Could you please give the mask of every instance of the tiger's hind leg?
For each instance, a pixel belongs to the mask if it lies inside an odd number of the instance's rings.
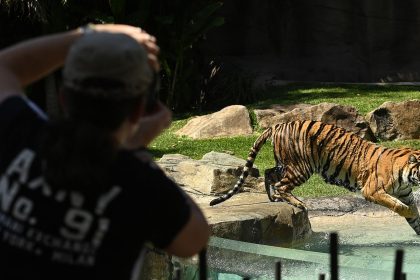
[[[275,184],[280,181],[283,177],[284,173],[284,170],[282,166],[276,166],[276,167],[268,169],[266,169],[264,173],[265,185],[266,192],[270,201],[275,202],[280,200],[275,198],[273,196],[274,192],[275,194],[276,187],[275,189]]]
[[[293,173],[289,171],[290,169],[286,167],[281,170],[281,176],[280,180],[276,182],[273,186],[270,186],[270,191],[269,196],[271,201],[284,201],[292,205],[302,209],[307,209],[304,203],[292,194],[292,190],[306,181],[307,180],[303,176],[297,177]]]
[[[276,189],[273,195],[275,199],[275,201],[283,201],[288,203],[296,207],[306,210],[306,206],[302,201],[292,194],[290,190],[288,189],[292,189],[295,187],[290,188],[290,186],[285,185],[281,185],[281,182],[280,182],[274,186]]]

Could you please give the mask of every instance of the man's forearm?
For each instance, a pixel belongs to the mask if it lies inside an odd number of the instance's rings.
[[[83,30],[78,29],[76,30],[40,37],[36,39],[30,39],[0,51],[0,102],[8,96],[21,93],[23,88],[33,82],[47,75],[63,65],[69,50],[72,45],[79,37],[83,35]],[[156,39],[140,28],[126,25],[112,24],[101,24],[90,26],[96,32],[101,32],[122,33],[131,37],[146,48],[148,55],[148,62],[157,72],[159,68],[157,57],[160,48],[156,45]]]
[[[45,76],[63,65],[68,51],[73,42],[83,33],[78,30],[71,31],[40,37],[35,39],[31,39],[10,47],[0,52],[0,67],[2,72],[16,78],[21,88]],[[3,85],[7,83],[7,79],[6,81],[2,81]]]

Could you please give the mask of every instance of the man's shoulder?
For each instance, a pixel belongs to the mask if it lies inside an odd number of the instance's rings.
[[[147,169],[155,169],[160,170],[159,166],[154,162],[153,155],[146,149],[138,149],[136,150],[120,150],[118,154],[117,159],[118,164],[119,164],[136,167],[141,167]]]
[[[26,147],[30,148],[34,148],[34,145],[38,145],[38,137],[42,135],[47,119],[45,115],[35,104],[21,96],[13,96],[4,100],[0,105],[0,135],[2,136],[0,139],[0,156],[4,159],[8,155],[12,155],[17,152]]]
[[[0,115],[2,120],[13,118],[25,114],[29,117],[36,117],[43,120],[47,120],[48,118],[44,111],[37,105],[32,101],[24,96],[18,95],[13,95],[3,100],[0,104]]]
[[[143,149],[134,151],[124,150],[119,151],[113,169],[116,176],[121,177],[128,177],[135,181],[138,180],[144,181],[145,180],[150,180],[157,177],[166,177],[163,172],[161,168],[157,165],[152,156],[150,152],[146,149]]]

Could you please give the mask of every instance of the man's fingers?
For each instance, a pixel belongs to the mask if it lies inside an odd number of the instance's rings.
[[[160,52],[160,48],[153,42],[149,41],[146,41],[141,44],[146,48],[146,50],[150,53],[152,53],[156,55]]]
[[[148,53],[148,61],[151,66],[155,71],[159,71],[160,67],[157,57],[159,53],[160,49],[156,43],[156,37],[152,36],[142,29],[137,27],[127,25],[115,24],[100,24],[98,25],[94,25],[93,28],[98,31],[106,32],[110,32],[123,33],[130,36],[134,39],[140,44],[143,45]]]
[[[151,67],[157,72],[160,70],[160,66],[159,62],[157,58],[154,54],[150,54],[149,52],[148,57],[148,62]]]
[[[156,43],[156,38],[153,36],[149,34],[146,35],[148,35],[147,40],[151,42]]]

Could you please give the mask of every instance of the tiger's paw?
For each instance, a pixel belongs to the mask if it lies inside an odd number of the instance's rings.
[[[415,208],[407,206],[407,205],[401,203],[401,204],[396,205],[396,206],[393,210],[401,216],[409,219],[412,218],[414,218],[418,216],[418,213]]]
[[[305,211],[307,210],[307,206],[302,202],[299,200],[298,199],[299,203],[292,204],[291,202],[292,205]]]
[[[273,196],[273,197],[275,200],[276,201],[282,201],[286,202],[291,205],[306,211],[307,209],[306,205],[300,200],[293,195],[294,194],[283,192],[276,192]]]

